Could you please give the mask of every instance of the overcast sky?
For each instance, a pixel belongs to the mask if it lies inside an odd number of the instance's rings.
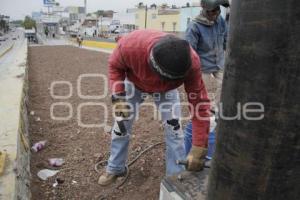
[[[105,10],[124,11],[128,8],[132,8],[140,2],[142,2],[149,5],[153,3],[159,4],[164,3],[168,3],[169,5],[174,4],[178,6],[186,5],[186,2],[196,2],[201,0],[87,0],[87,5],[88,12],[92,12],[98,10]],[[43,6],[43,0],[0,0],[0,14],[4,14],[9,16],[13,19],[23,19],[27,15],[31,15],[31,11],[40,11]],[[84,6],[84,0],[55,0],[63,6]]]

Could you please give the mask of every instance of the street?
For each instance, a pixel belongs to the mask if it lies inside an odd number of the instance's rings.
[[[17,59],[17,55],[19,50],[20,52],[20,48],[23,44],[25,40],[22,29],[16,29],[16,31],[15,32],[11,32],[5,35],[6,36],[10,38],[5,41],[1,41],[0,52],[0,81],[3,76],[6,76],[9,71],[9,67],[13,65],[13,64]],[[5,51],[12,46],[10,45],[13,45],[12,49],[7,51],[3,56],[1,56],[4,51]],[[12,40],[15,36],[16,40]]]

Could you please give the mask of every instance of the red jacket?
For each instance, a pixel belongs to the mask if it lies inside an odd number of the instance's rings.
[[[124,92],[124,84],[117,84],[117,86],[113,88],[112,87],[116,81],[120,82],[125,80],[125,77],[135,85],[139,89],[144,92],[154,93],[155,92],[165,92],[177,88],[184,83],[185,90],[187,94],[189,103],[193,106],[189,109],[194,113],[192,117],[193,135],[193,145],[205,147],[207,146],[207,140],[209,128],[209,118],[206,120],[200,119],[196,116],[209,117],[209,101],[205,87],[201,76],[200,61],[198,56],[195,51],[191,48],[192,52],[192,69],[184,80],[176,81],[170,81],[162,80],[156,72],[152,70],[148,62],[150,51],[153,46],[161,37],[166,35],[167,33],[151,30],[137,30],[123,37],[118,41],[118,45],[112,54],[109,59],[109,73],[110,87],[113,93]],[[197,106],[197,103],[207,103],[204,105]]]

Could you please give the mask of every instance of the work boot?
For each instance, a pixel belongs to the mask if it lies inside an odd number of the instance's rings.
[[[107,186],[114,183],[117,179],[118,177],[122,177],[126,175],[126,170],[124,173],[116,175],[117,174],[110,174],[107,172],[104,173],[99,177],[98,184],[102,186]]]

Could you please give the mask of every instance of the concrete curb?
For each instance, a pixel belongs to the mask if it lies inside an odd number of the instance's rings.
[[[14,43],[13,43],[9,46],[11,47],[9,47],[5,50],[3,51],[5,52],[0,53],[0,58],[10,51],[13,47],[14,45]]]
[[[16,179],[15,194],[14,198],[18,200],[27,200],[31,199],[30,182],[31,173],[30,172],[30,158],[31,154],[30,150],[29,129],[28,111],[27,107],[29,98],[28,95],[29,84],[28,81],[28,68],[26,64],[26,67],[24,77],[22,93],[19,110],[20,110],[19,122],[18,131],[17,152],[16,163]]]
[[[30,149],[29,142],[27,102],[28,100],[27,56],[28,48],[26,40],[18,45],[18,43],[14,43],[19,49],[13,49],[15,58],[10,60],[7,65],[11,65],[8,71],[0,80],[0,90],[3,95],[0,99],[0,107],[1,105],[0,114],[0,151],[5,152],[6,153],[5,164],[3,173],[0,177],[0,200],[27,200],[31,198],[30,189]]]
[[[95,41],[87,40],[83,40],[82,45],[84,46],[98,48],[107,49],[111,50],[115,48],[117,45],[116,43],[108,42]]]

